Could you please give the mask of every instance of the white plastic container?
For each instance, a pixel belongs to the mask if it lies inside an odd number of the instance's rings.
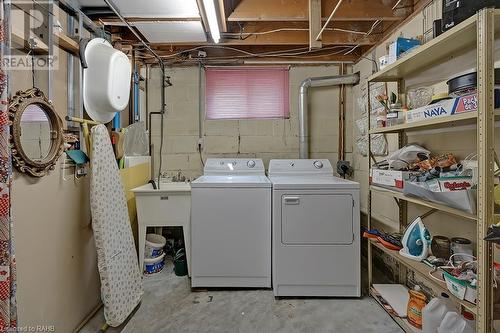
[[[122,52],[113,48],[109,42],[101,38],[94,38],[87,43],[81,55],[82,61],[84,67],[83,76],[83,97],[85,109],[90,118],[95,121],[106,123],[112,120],[116,112],[120,112],[124,110],[128,104],[130,92],[132,67],[129,58]]]
[[[144,259],[144,273],[147,274],[152,274],[160,272],[164,267],[165,263],[165,253],[162,254],[162,255],[156,258],[148,258]]]
[[[145,258],[149,259],[156,258],[160,256],[164,253],[163,249],[166,243],[166,240],[163,236],[155,234],[147,234],[146,236],[145,247]]]
[[[470,321],[465,319],[461,315],[456,312],[448,312],[445,316],[438,329],[438,333],[475,333],[475,328],[474,321]]]
[[[422,314],[423,318],[422,327],[422,333],[438,333],[438,328],[443,320],[443,319],[447,313],[453,311],[453,307],[449,303],[449,296],[443,292],[439,297],[433,298],[423,309]]]

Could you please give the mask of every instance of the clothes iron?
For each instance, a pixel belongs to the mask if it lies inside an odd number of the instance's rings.
[[[404,257],[418,261],[422,261],[428,257],[431,244],[431,238],[430,234],[425,226],[422,221],[421,217],[417,217],[407,228],[404,234],[402,241],[403,248],[398,252]]]

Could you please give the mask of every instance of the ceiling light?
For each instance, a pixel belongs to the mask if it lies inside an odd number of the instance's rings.
[[[212,38],[215,43],[218,43],[220,39],[220,35],[219,24],[216,10],[215,9],[214,0],[203,0],[203,2],[211,34]]]

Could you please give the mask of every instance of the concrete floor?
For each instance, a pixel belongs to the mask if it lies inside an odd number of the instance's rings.
[[[211,332],[266,333],[276,332],[291,333],[296,332],[319,333],[327,332],[344,333],[396,333],[403,332],[399,327],[374,300],[369,298],[359,299],[285,299],[275,300],[271,290],[202,291],[192,293],[188,277],[176,277],[172,272],[172,266],[170,263],[162,272],[144,278],[144,296],[141,305],[125,324],[118,328],[109,328],[106,333],[147,333],[172,332],[195,333]],[[104,322],[104,318],[102,308],[96,315],[80,332],[85,333],[96,333]]]

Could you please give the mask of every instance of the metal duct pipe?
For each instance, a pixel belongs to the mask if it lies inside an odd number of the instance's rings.
[[[356,74],[307,78],[301,83],[299,91],[299,159],[308,159],[309,154],[308,114],[308,92],[310,87],[338,86],[341,85],[354,85],[359,83],[360,78],[358,73],[354,73]]]

